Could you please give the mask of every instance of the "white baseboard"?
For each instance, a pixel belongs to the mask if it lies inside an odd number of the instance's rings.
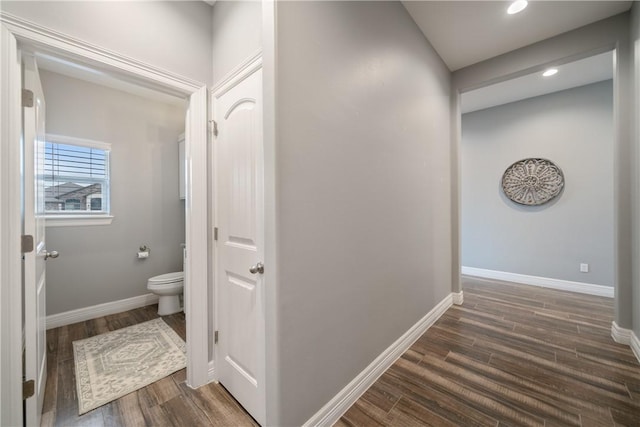
[[[613,298],[614,294],[614,287],[564,280],[513,273],[462,266],[461,269],[462,274],[472,276],[518,283],[574,292]]]
[[[462,305],[464,301],[464,298],[463,291],[461,291],[457,293],[452,293],[452,300],[453,304],[458,305]]]
[[[633,330],[627,329],[621,327],[613,320],[611,330],[611,335],[614,341],[620,344],[626,345],[630,346],[631,349],[638,361],[640,362],[640,340]]]
[[[431,326],[435,323],[438,319],[453,303],[453,297],[450,293],[428,313],[414,325],[380,355],[344,388],[305,423],[302,427],[328,427],[334,425],[342,416],[387,369]]]
[[[640,361],[640,340],[636,334],[632,331],[631,333],[630,346],[632,350],[638,361],[639,363]]]
[[[611,327],[611,335],[614,341],[620,344],[631,345],[631,335],[632,331],[629,329],[621,328],[614,320]]]
[[[216,381],[215,380],[215,375],[214,360],[210,360],[208,366],[208,382]]]
[[[62,326],[84,321],[141,307],[157,303],[159,296],[149,293],[143,295],[116,301],[101,304],[47,316],[46,321],[46,328],[50,329]]]

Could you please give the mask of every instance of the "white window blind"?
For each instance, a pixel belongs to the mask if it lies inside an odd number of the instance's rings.
[[[110,151],[107,144],[88,141],[84,144],[78,140],[71,143],[52,142],[47,140],[45,144],[44,162],[45,210],[48,215],[102,215],[109,214],[109,157]],[[95,147],[102,144],[102,148]]]

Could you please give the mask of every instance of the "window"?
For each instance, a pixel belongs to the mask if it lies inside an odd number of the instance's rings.
[[[98,197],[91,197],[89,201],[91,203],[87,205],[87,209],[89,209],[93,211],[101,211],[102,207],[102,200],[101,195],[98,195]]]
[[[80,204],[80,199],[66,199],[65,202],[64,210],[66,211],[75,210],[79,210],[81,209]]]
[[[100,142],[53,135],[47,135],[45,144],[44,163],[45,211],[47,218],[47,225],[68,225],[95,224],[97,220],[109,219],[106,223],[110,223],[109,187],[109,168],[110,144]]]

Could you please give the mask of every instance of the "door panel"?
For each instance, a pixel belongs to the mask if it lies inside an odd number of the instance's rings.
[[[23,124],[24,162],[24,199],[23,234],[34,236],[34,251],[24,255],[24,279],[25,347],[25,374],[27,379],[35,381],[35,395],[26,400],[26,426],[39,426],[43,402],[46,379],[46,289],[45,259],[46,252],[45,231],[44,163],[45,149],[45,102],[35,57],[23,54],[24,88],[33,92],[33,107],[23,107],[24,120]]]
[[[219,337],[216,368],[219,380],[258,422],[264,423],[264,345],[263,290],[265,284],[261,273],[252,274],[248,269],[263,260],[263,179],[262,114],[262,72],[258,69],[237,82],[232,88],[214,99],[214,109],[218,126],[218,135],[215,142],[216,198],[216,222],[218,229],[218,239],[216,247],[217,260],[218,320]]]
[[[225,202],[232,208],[229,217],[229,243],[240,245],[245,249],[256,251],[255,235],[256,231],[256,174],[255,137],[254,133],[256,126],[254,119],[257,111],[254,100],[244,100],[241,104],[236,106],[225,115],[224,123],[226,140],[232,142],[225,148],[229,151],[225,153],[229,162],[228,166],[231,182],[225,182],[229,189],[228,198]]]

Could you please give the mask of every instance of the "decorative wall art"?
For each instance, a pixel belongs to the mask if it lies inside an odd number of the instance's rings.
[[[509,199],[516,203],[529,206],[535,206],[544,204],[552,200],[560,194],[564,185],[564,177],[561,169],[552,162],[548,160],[540,158],[527,158],[514,163],[505,170],[502,179],[502,187],[505,194]]]

